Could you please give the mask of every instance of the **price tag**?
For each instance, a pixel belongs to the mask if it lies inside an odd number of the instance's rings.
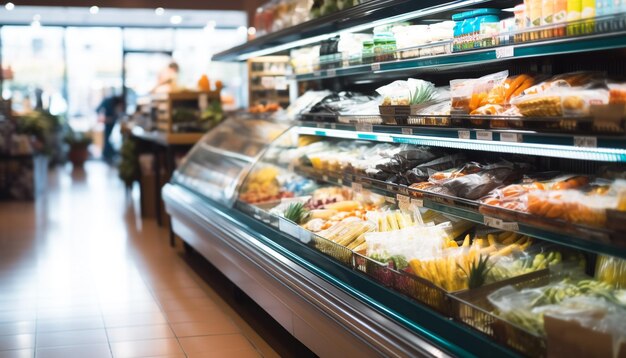
[[[336,129],[336,124],[335,123],[331,123],[330,126],[331,129]]]
[[[398,206],[401,210],[409,210],[410,208],[410,199],[409,197],[405,195],[398,194],[396,195]]]
[[[343,185],[343,179],[342,178],[338,178],[337,182],[338,182],[339,185]]]
[[[312,233],[309,231],[301,227],[299,227],[299,235],[298,237],[301,242],[306,244],[310,242],[312,239]]]
[[[331,69],[327,70],[327,76],[330,77],[336,77],[336,69]]]
[[[314,71],[313,74],[314,77],[320,77],[321,75],[321,71]]]
[[[470,139],[470,131],[468,130],[459,130],[458,133],[458,138],[461,139]]]
[[[513,57],[514,55],[514,47],[512,46],[506,46],[504,47],[500,47],[496,48],[496,58],[500,59],[501,58],[506,58]]]
[[[500,140],[504,142],[513,142],[518,143],[523,141],[522,136],[521,134],[515,133],[501,133],[500,136]]]
[[[517,231],[519,230],[519,226],[517,222],[506,222],[500,219],[495,218],[486,216],[484,218],[484,224],[488,226],[500,229],[507,231]]]
[[[597,146],[597,139],[598,138],[594,137],[575,136],[574,139],[574,146],[579,147],[592,148],[596,148]]]
[[[279,222],[279,230],[282,232],[299,239],[300,235],[300,227],[294,223],[291,222],[286,219],[280,217]]]
[[[360,123],[355,125],[355,127],[357,131],[364,132],[373,132],[373,125],[368,123]]]
[[[323,128],[325,127],[324,124],[325,123],[317,123],[316,126],[318,128]]]
[[[361,183],[352,183],[352,190],[356,193],[361,193],[363,191],[363,187]]]
[[[328,175],[323,175],[322,177],[323,181],[328,181],[329,177],[328,179]]]
[[[405,135],[413,135],[413,129],[411,128],[402,128],[402,134]]]
[[[372,63],[371,66],[371,70],[374,71],[378,71],[382,68],[381,67],[380,63]]]
[[[391,204],[396,204],[396,199],[393,197],[385,197],[385,201]]]
[[[399,188],[398,186],[398,191],[400,194],[407,195],[409,194],[409,191],[407,187],[400,186]]]
[[[411,199],[411,205],[418,207],[423,207],[423,199]]]
[[[478,140],[488,141],[492,141],[493,139],[493,133],[489,131],[477,131],[476,134],[476,136]]]

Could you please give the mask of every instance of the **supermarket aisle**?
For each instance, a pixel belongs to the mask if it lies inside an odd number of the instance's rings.
[[[142,221],[137,218],[134,200],[128,199],[115,171],[100,163],[87,163],[87,174],[70,174],[69,170],[52,171],[47,199],[35,203],[0,203],[0,358],[11,357],[141,357],[156,356],[179,357],[266,357],[277,356],[265,342],[230,309],[184,262],[179,253],[168,246],[167,232],[152,221]]]

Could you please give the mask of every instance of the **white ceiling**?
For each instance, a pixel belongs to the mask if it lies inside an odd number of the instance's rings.
[[[97,14],[91,14],[88,7],[55,7],[33,6],[17,6],[9,12],[4,6],[0,7],[0,25],[29,25],[39,14],[41,26],[88,26],[97,27],[104,26],[127,27],[153,27],[200,28],[204,27],[210,22],[214,21],[216,28],[235,28],[246,25],[247,21],[246,13],[242,11],[210,10],[188,10],[166,9],[162,15],[157,15],[153,9],[132,9],[110,8],[100,8]],[[175,25],[170,22],[171,16],[179,16],[183,19],[180,24]]]

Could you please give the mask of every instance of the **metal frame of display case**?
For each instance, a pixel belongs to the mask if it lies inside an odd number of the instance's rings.
[[[236,207],[228,207],[204,197],[187,184],[175,181],[163,189],[176,234],[202,254],[252,297],[292,334],[319,355],[328,356],[336,355],[338,351],[329,351],[328,337],[308,334],[295,327],[295,322],[322,328],[363,348],[361,355],[400,355],[515,356],[519,354],[455,320],[376,282],[355,268],[355,255],[344,262],[318,250],[305,242],[315,240],[315,236],[268,213],[237,201]],[[420,145],[475,151],[495,152],[580,160],[626,163],[626,137],[622,131],[617,135],[581,133],[552,133],[532,130],[341,123],[336,118],[328,122],[302,122],[296,124],[298,134],[333,138]],[[502,211],[496,214],[485,214],[480,204],[351,175],[302,171],[295,168],[303,176],[326,183],[349,186],[356,190],[368,190],[385,196],[387,202],[395,204],[409,200],[419,206],[496,228],[517,232],[589,252],[606,254],[626,258],[625,234],[599,228],[570,226],[580,235],[548,228],[537,222],[513,221]],[[337,35],[341,31],[368,30],[377,23],[390,23],[402,19],[407,20],[479,6],[502,6],[511,2],[494,0],[452,1],[442,4],[384,0],[367,3],[267,35],[216,55],[213,59],[242,61],[250,57],[282,52],[289,49],[313,44]],[[622,30],[588,35],[573,38],[554,38],[526,43],[518,43],[440,55],[326,69],[292,76],[298,82],[350,76],[357,77],[380,74],[455,69],[488,63],[495,64],[517,59],[626,48],[626,33]],[[296,295],[289,298],[277,299],[285,291]],[[271,306],[268,302],[280,301],[284,307]],[[276,273],[290,271],[291,275]],[[298,307],[308,312],[298,312]]]

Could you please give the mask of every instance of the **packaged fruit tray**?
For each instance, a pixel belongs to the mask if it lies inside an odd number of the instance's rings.
[[[625,235],[624,232],[609,230],[604,227],[596,227],[573,223],[558,219],[552,219],[523,212],[492,205],[480,204],[479,212],[487,216],[492,216],[505,221],[524,224],[535,227],[539,227],[546,230],[560,234],[569,234],[579,238],[613,243],[619,245],[626,245]]]
[[[548,269],[537,271],[485,285],[481,288],[475,289],[450,292],[423,278],[410,273],[393,269],[390,264],[382,263],[365,256],[358,253],[354,253],[354,259],[355,269],[365,274],[384,286],[388,287],[409,297],[427,306],[448,317],[454,318],[458,316],[459,306],[454,295],[471,294],[475,291],[492,290],[506,286],[548,275]]]
[[[497,342],[514,349],[529,357],[545,357],[547,343],[545,337],[533,333],[521,326],[506,320],[492,313],[495,309],[487,298],[491,293],[505,285],[487,286],[476,289],[454,294],[450,298],[453,309],[453,318],[485,334]],[[519,290],[526,288],[541,287],[564,277],[558,274],[550,274],[548,270],[543,270],[509,280],[505,283]]]

